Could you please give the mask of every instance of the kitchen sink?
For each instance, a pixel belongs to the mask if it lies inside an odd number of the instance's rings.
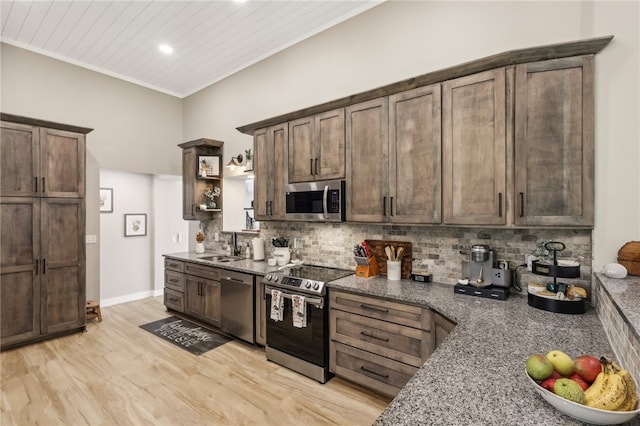
[[[219,255],[208,255],[206,256],[202,256],[198,258],[201,260],[206,260],[210,261],[223,262],[223,263],[235,261],[239,260],[243,260],[246,258],[242,257],[235,256]]]

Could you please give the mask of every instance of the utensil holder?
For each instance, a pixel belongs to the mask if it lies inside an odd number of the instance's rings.
[[[393,281],[399,281],[401,278],[401,261],[394,261],[388,260],[387,263],[387,279]]]
[[[369,278],[367,277],[378,276],[379,272],[378,264],[375,255],[370,257],[354,257],[357,264],[355,275],[358,277]]]

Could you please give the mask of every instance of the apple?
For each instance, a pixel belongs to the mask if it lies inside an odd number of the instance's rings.
[[[574,361],[565,353],[561,351],[557,350],[552,350],[546,354],[546,358],[552,363],[554,370],[564,376],[570,376],[574,371]]]
[[[544,388],[552,392],[554,392],[555,381],[562,377],[554,377],[552,376],[548,378],[542,381],[540,385]]]
[[[562,375],[561,374],[554,370],[551,375],[550,378],[554,378],[556,379],[566,377]]]
[[[582,379],[582,378],[578,373],[574,373],[568,378],[579,384],[583,391],[585,391],[590,385],[589,383]]]
[[[539,381],[544,380],[550,377],[554,370],[554,367],[550,360],[546,358],[544,354],[533,354],[527,359],[526,366],[526,370],[530,377],[534,379]]]
[[[598,374],[602,371],[602,367],[601,363],[599,359],[593,356],[589,355],[581,355],[576,358],[574,364],[574,369],[577,374],[584,380],[588,383],[593,383],[597,377]]]

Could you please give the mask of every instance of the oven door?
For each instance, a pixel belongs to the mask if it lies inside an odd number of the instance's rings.
[[[282,292],[283,300],[283,321],[275,321],[271,319],[271,292],[272,288],[267,286],[265,290],[266,306],[266,345],[294,357],[322,367],[328,366],[328,313],[323,298],[304,295],[307,313],[307,327],[299,328],[293,326],[291,293],[278,288]]]

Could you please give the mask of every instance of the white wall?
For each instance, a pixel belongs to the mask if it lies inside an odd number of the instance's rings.
[[[596,57],[596,160],[595,164],[596,182],[595,195],[596,209],[595,216],[596,226],[593,234],[594,254],[594,267],[617,261],[617,252],[625,242],[640,240],[640,57],[639,53],[640,37],[640,2],[636,1],[623,4],[608,2],[595,3],[591,16],[592,22],[585,20],[585,24],[591,24],[595,34],[611,33],[616,36],[612,43]]]
[[[175,198],[182,199],[182,181],[181,177],[166,175],[153,176],[152,184],[154,224],[154,245],[153,249],[154,273],[153,287],[155,294],[161,294],[164,287],[164,254],[189,251],[189,240],[195,240],[195,235],[189,235],[189,223],[182,219],[182,202],[175,202]]]
[[[100,188],[113,188],[113,213],[101,213],[100,229],[101,241],[100,261],[101,265],[100,278],[101,283],[100,294],[101,304],[105,306],[150,296],[154,291],[153,276],[153,231],[154,218],[152,211],[153,204],[152,195],[152,177],[146,174],[128,173],[102,169],[100,173]],[[124,214],[147,214],[147,234],[143,236],[124,237]]]
[[[1,103],[3,112],[95,129],[87,137],[87,148],[96,159],[101,168],[143,173],[181,175],[181,155],[177,144],[182,143],[182,101],[177,98],[6,44],[1,44]]]
[[[161,294],[164,286],[163,254],[188,251],[188,223],[182,219],[181,204],[174,201],[182,196],[182,178],[169,175],[154,175],[122,172],[102,169],[100,173],[100,187],[113,189],[113,213],[100,213],[101,250],[100,255],[100,296],[101,304],[105,306]],[[124,237],[124,214],[142,213],[147,215],[147,236]]]
[[[184,99],[184,134],[188,138],[204,135],[213,135],[236,146],[249,147],[252,138],[236,132],[233,128],[479,58],[510,50],[615,34],[611,44],[596,57],[596,227],[594,231],[594,269],[615,260],[618,249],[628,240],[640,240],[640,178],[638,170],[640,132],[637,123],[640,115],[638,78],[639,44],[639,2],[496,2],[476,1],[458,2],[442,1],[412,2],[392,1],[383,4],[261,62],[189,97]],[[235,150],[225,146],[225,156]]]

